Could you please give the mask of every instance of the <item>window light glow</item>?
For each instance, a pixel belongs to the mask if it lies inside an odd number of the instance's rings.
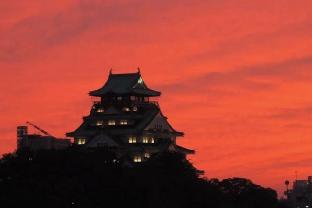
[[[155,140],[153,136],[151,139],[151,143],[155,143]]]
[[[128,140],[129,143],[136,143],[136,137],[134,136],[130,136]]]
[[[103,121],[100,120],[96,122],[96,125],[99,126],[103,125]]]
[[[97,112],[100,113],[104,112],[104,109],[103,108],[99,108],[98,107]]]
[[[139,110],[138,109],[135,105],[132,110],[135,111]]]
[[[150,154],[148,153],[144,153],[144,157],[146,158],[150,158]]]
[[[127,125],[128,123],[128,121],[126,120],[121,120],[120,123],[122,125]]]
[[[148,137],[147,136],[143,136],[143,143],[148,143]]]
[[[86,143],[86,139],[82,138],[78,138],[80,139],[77,139],[77,143],[78,145],[82,145]]]
[[[116,124],[115,120],[109,120],[108,123],[108,125],[116,125]]]
[[[133,161],[136,163],[142,162],[142,160],[141,156],[134,156]]]
[[[130,108],[129,107],[125,107],[121,110],[126,111],[130,111]]]

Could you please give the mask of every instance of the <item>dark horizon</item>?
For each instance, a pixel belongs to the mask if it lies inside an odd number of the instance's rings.
[[[88,96],[88,92],[101,86],[112,68],[114,73],[126,73],[135,72],[139,66],[144,79],[149,86],[162,92],[159,102],[163,112],[175,128],[184,132],[185,136],[178,141],[179,145],[196,149],[196,154],[189,157],[195,166],[205,171],[207,177],[225,178],[238,177],[248,178],[265,187],[273,187],[281,196],[285,189],[284,180],[292,181],[297,177],[305,180],[311,173],[312,129],[310,124],[312,112],[311,75],[312,60],[311,21],[312,2],[308,0],[279,0],[274,2],[270,0],[186,1],[145,1],[141,0],[125,1],[87,1],[58,0],[51,2],[43,1],[21,0],[17,1],[1,1],[0,6],[0,71],[1,75],[0,130],[0,154],[14,151],[16,144],[16,126],[32,121],[55,136],[64,137],[65,133],[74,129],[81,123],[81,117],[88,114],[92,102]]]

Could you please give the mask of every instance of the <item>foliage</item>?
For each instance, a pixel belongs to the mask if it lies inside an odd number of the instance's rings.
[[[111,206],[115,207],[174,208],[194,207],[233,208],[275,208],[279,207],[275,191],[253,184],[250,180],[239,178],[228,179],[221,181],[214,179],[210,180],[201,178],[199,171],[182,155],[174,153],[165,153],[151,158],[148,162],[130,167],[126,165],[123,160],[118,161],[113,153],[107,150],[99,149],[89,150],[72,148],[60,151],[22,152],[5,155],[0,161],[0,199],[2,207],[35,206],[41,206],[46,208],[81,207],[90,208]]]

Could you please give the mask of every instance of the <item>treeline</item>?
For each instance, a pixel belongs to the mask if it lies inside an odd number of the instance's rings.
[[[5,155],[0,161],[0,201],[1,207],[20,207],[39,206],[47,208],[79,207],[86,208],[124,207],[143,208],[230,208],[284,208],[278,201],[276,191],[253,184],[250,180],[241,178],[233,178],[220,181],[216,179],[207,180],[201,177],[200,172],[181,154],[165,153],[151,158],[148,162],[131,167],[125,165],[124,161],[117,161],[114,154],[103,149],[91,150],[70,149],[59,151],[21,152]]]

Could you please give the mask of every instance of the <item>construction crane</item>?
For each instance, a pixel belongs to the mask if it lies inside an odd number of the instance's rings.
[[[25,123],[33,127],[41,132],[45,135],[48,136],[53,137],[55,136],[53,136],[46,131],[42,129],[36,125],[28,121]]]

